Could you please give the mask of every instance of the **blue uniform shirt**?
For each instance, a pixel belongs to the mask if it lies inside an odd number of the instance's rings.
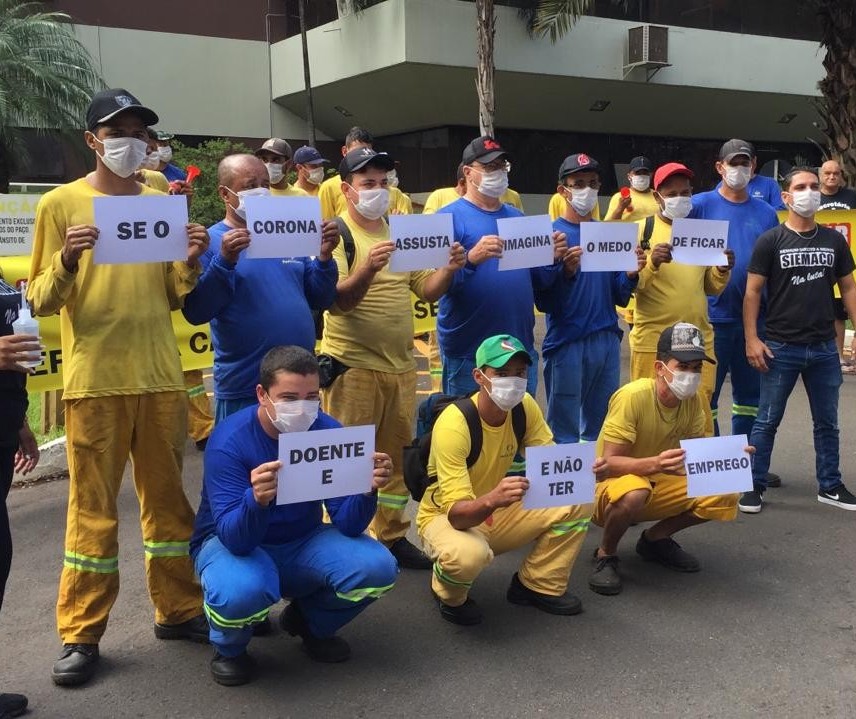
[[[186,180],[186,173],[174,164],[168,163],[161,171],[169,182],[180,180],[181,181]]]
[[[781,187],[773,178],[766,176],[756,174],[750,180],[746,188],[749,196],[766,202],[776,210],[782,210],[786,209],[781,197]],[[717,190],[723,185],[721,180],[714,190]]]

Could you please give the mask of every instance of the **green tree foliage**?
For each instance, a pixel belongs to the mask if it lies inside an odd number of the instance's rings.
[[[190,219],[207,227],[222,220],[225,214],[224,205],[218,194],[217,168],[220,161],[227,155],[238,153],[248,153],[252,151],[245,145],[225,138],[215,138],[202,143],[196,147],[186,146],[177,140],[173,141],[173,163],[183,169],[190,165],[196,165],[200,170],[200,176],[193,182],[194,194],[190,210]]]

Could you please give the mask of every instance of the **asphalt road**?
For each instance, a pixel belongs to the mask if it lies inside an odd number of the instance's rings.
[[[585,613],[565,619],[507,603],[503,593],[522,553],[502,556],[479,579],[472,593],[486,612],[482,626],[459,628],[442,621],[429,595],[429,573],[403,571],[394,590],[342,631],[354,649],[352,660],[344,665],[320,666],[305,658],[298,641],[280,633],[252,641],[251,650],[263,668],[258,680],[247,686],[227,689],[213,683],[207,671],[211,648],[179,642],[160,642],[152,635],[152,611],[145,589],[142,545],[132,484],[126,480],[121,497],[120,559],[122,587],[101,646],[101,670],[95,680],[83,689],[54,688],[48,674],[60,647],[55,631],[54,607],[61,564],[67,484],[62,481],[12,491],[9,502],[17,551],[0,624],[0,690],[26,692],[37,717],[373,717],[856,717],[856,587],[853,554],[856,514],[817,504],[808,405],[798,385],[777,442],[772,468],[783,476],[784,487],[768,492],[769,503],[762,514],[688,530],[680,539],[703,562],[703,572],[684,576],[646,563],[633,552],[640,527],[632,528],[621,547],[625,592],[617,597],[601,597],[586,588],[591,556],[600,532],[593,527],[571,576],[571,588],[583,598]],[[842,464],[846,481],[856,490],[856,378],[846,378],[841,400]],[[200,454],[189,444],[184,476],[188,495],[198,500],[201,469]]]

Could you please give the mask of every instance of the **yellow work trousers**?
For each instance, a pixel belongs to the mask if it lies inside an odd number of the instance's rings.
[[[129,455],[139,504],[148,588],[157,623],[178,624],[202,613],[201,593],[188,551],[195,516],[182,488],[182,462],[186,431],[186,394],[172,391],[138,395],[113,396],[67,400],[65,410],[70,481],[64,563],[60,583],[57,611],[58,630],[63,643],[99,643],[119,589],[117,497]]]
[[[442,391],[442,358],[437,337],[437,331],[432,331],[428,333],[428,348],[429,352],[428,359],[429,372],[431,381],[431,392],[436,393]]]
[[[515,549],[534,541],[534,545],[518,571],[519,580],[530,589],[553,596],[561,596],[566,590],[571,570],[584,541],[592,510],[591,504],[525,511],[519,502],[510,506],[496,510],[486,522],[467,530],[458,530],[452,527],[446,515],[439,515],[424,526],[422,537],[424,551],[434,560],[432,589],[444,604],[457,607],[465,602],[473,582],[492,561],[495,556]]]
[[[196,442],[203,440],[209,437],[214,427],[214,419],[211,412],[211,404],[205,389],[202,370],[190,370],[183,373],[187,396],[188,412],[187,424],[189,437]]]
[[[374,424],[376,428],[376,451],[387,453],[392,458],[393,472],[390,481],[378,494],[378,506],[376,514],[369,527],[370,534],[387,546],[406,535],[410,521],[404,516],[409,494],[404,483],[401,465],[403,447],[412,441],[416,391],[416,370],[395,374],[357,368],[351,368],[339,376],[330,387],[322,392],[322,409],[346,426],[368,425]]]
[[[703,400],[702,405],[705,416],[705,436],[711,437],[714,433],[714,423],[710,403],[715,386],[716,374],[716,366],[707,362],[702,362],[702,369],[699,393]],[[643,378],[656,378],[655,370],[656,352],[638,352],[631,349],[630,362],[631,381]],[[708,348],[707,355],[713,358],[712,348]]]

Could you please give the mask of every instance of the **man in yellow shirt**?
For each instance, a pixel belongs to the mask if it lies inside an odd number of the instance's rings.
[[[642,557],[680,572],[698,572],[699,562],[670,537],[678,531],[713,520],[724,521],[733,520],[737,511],[738,494],[688,498],[684,463],[685,451],[680,448],[680,440],[705,436],[705,418],[702,399],[697,395],[702,363],[715,363],[705,352],[705,342],[701,331],[692,324],[681,322],[667,328],[660,334],[655,364],[656,378],[638,379],[619,389],[613,396],[598,440],[595,470],[598,476],[593,523],[603,528],[601,543],[595,553],[596,566],[589,580],[589,587],[598,594],[613,595],[620,593],[623,585],[618,570],[618,543],[632,524],[653,521],[657,523],[641,533],[635,549]]]
[[[463,170],[463,163],[459,163],[457,170],[457,181],[455,186],[437,189],[431,192],[427,198],[423,208],[422,214],[430,214],[435,213],[441,208],[455,201],[466,194],[466,182]],[[521,196],[515,190],[508,188],[500,198],[501,203],[510,205],[523,212]]]
[[[728,265],[720,267],[708,267],[680,264],[671,260],[671,220],[687,217],[691,210],[692,181],[693,173],[681,163],[671,162],[659,167],[654,175],[654,194],[658,210],[653,218],[639,221],[639,241],[648,256],[646,264],[640,272],[637,286],[634,325],[629,335],[631,380],[656,376],[655,363],[658,340],[663,330],[679,321],[687,321],[699,328],[708,347],[713,347],[713,328],[708,317],[707,295],[719,295],[727,284],[734,261],[733,249],[726,250]],[[706,420],[704,433],[713,436],[713,418],[709,402],[715,387],[715,369],[708,362],[702,365],[700,392]]]
[[[530,483],[524,476],[506,476],[518,451],[518,437],[522,435],[519,447],[553,445],[553,437],[534,398],[526,393],[527,373],[532,360],[522,342],[507,334],[485,339],[477,349],[473,376],[479,390],[470,397],[482,432],[482,448],[475,463],[468,468],[467,459],[471,446],[470,424],[459,406],[449,406],[440,414],[432,430],[428,474],[438,480],[425,491],[417,516],[418,530],[427,553],[435,561],[431,588],[439,603],[440,617],[455,624],[470,625],[481,622],[482,611],[468,593],[474,582],[495,556],[534,542],[533,547],[512,579],[506,597],[512,603],[533,606],[550,614],[571,615],[581,612],[581,601],[566,591],[570,572],[584,540],[592,509],[590,504],[525,511],[520,503]],[[523,424],[525,432],[514,428]]]
[[[292,159],[297,175],[295,187],[303,191],[308,195],[316,197],[319,193],[320,185],[324,181],[325,171],[324,165],[329,163],[316,148],[308,146],[302,146],[295,151]]]
[[[51,674],[54,682],[61,685],[81,684],[92,678],[98,658],[98,645],[119,589],[117,496],[129,454],[139,501],[149,592],[155,607],[155,635],[162,639],[188,639],[207,643],[208,625],[202,611],[201,592],[187,551],[195,517],[182,489],[181,471],[186,432],[186,395],[169,311],[179,308],[200,274],[199,256],[207,249],[208,237],[202,225],[188,224],[188,260],[169,263],[94,264],[91,251],[100,237],[94,222],[93,199],[98,197],[159,195],[133,178],[146,152],[146,126],[157,123],[158,117],[124,89],[97,92],[87,110],[85,140],[97,159],[95,172],[43,195],[37,210],[28,297],[37,315],[60,314],[64,375],[64,395],[70,480],[65,552],[57,609],[58,630],[64,646]]]
[[[413,330],[410,291],[426,301],[435,301],[449,288],[455,272],[466,263],[463,248],[457,242],[452,245],[449,264],[441,269],[415,272],[391,272],[388,265],[394,245],[383,217],[388,205],[387,173],[394,164],[388,155],[363,147],[347,153],[340,166],[340,180],[348,205],[342,219],[353,237],[354,253],[350,262],[342,241],[332,254],[339,268],[335,303],[326,314],[321,353],[332,358],[338,368],[346,368],[323,391],[323,409],[347,426],[375,424],[377,450],[398,458],[411,439],[416,395],[416,367],[413,355]],[[403,568],[430,569],[432,563],[405,538],[410,521],[403,515],[409,497],[400,466],[396,466],[391,481],[378,495],[378,511],[369,528],[376,538],[388,547]]]
[[[651,177],[654,168],[650,160],[642,155],[631,159],[627,176],[629,186],[623,194],[620,190],[612,196],[605,217],[607,221],[636,221],[655,214],[658,210],[658,205],[651,188]]]
[[[261,147],[256,150],[254,154],[265,163],[270,179],[270,194],[281,196],[306,196],[306,192],[299,188],[293,186],[288,182],[287,175],[291,168],[292,150],[288,142],[280,138],[270,138],[263,143]]]

